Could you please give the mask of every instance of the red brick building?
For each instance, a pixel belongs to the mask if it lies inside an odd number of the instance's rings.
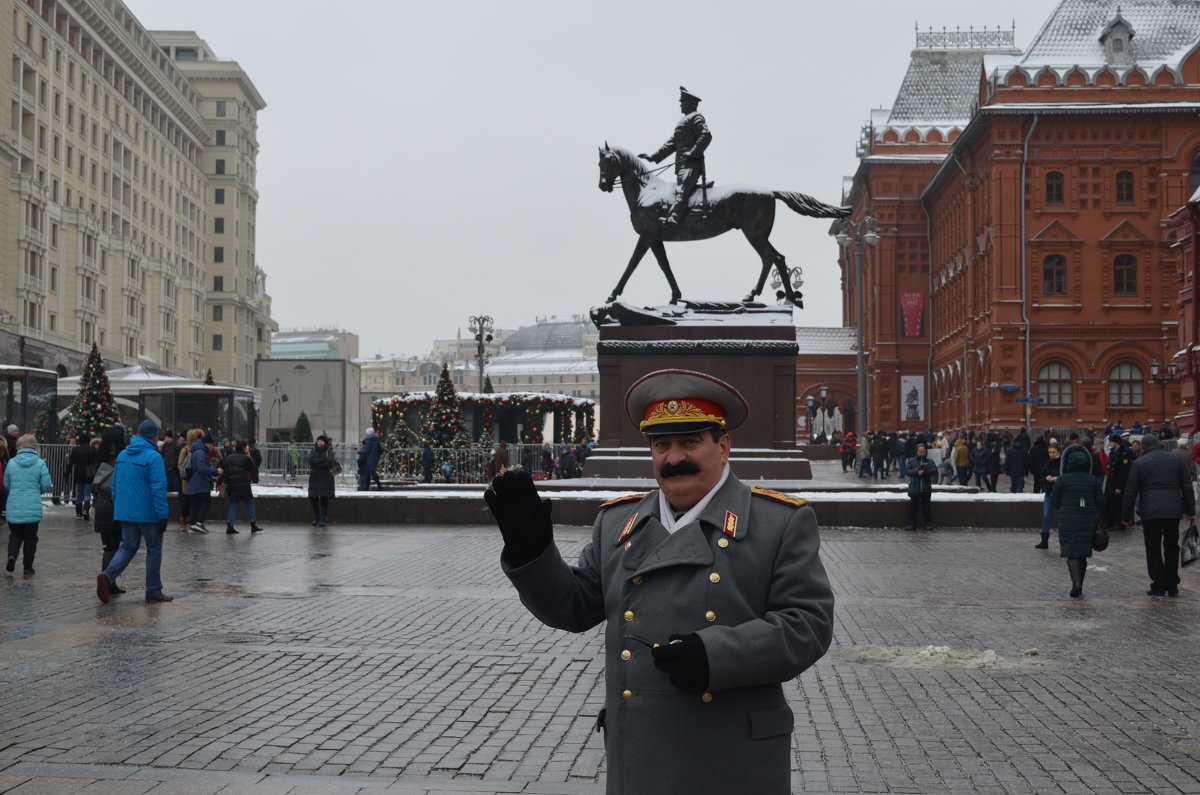
[[[1150,379],[1151,362],[1169,363],[1180,348],[1177,254],[1169,216],[1186,202],[1200,177],[1200,2],[1132,0],[1061,0],[1025,52],[1016,51],[1011,31],[921,33],[893,109],[874,112],[860,146],[860,164],[847,192],[855,223],[872,216],[878,224],[878,245],[862,245],[868,426],[885,428],[1076,427],[1163,419],[1180,411],[1179,382],[1159,386]],[[842,249],[846,325],[856,323],[855,246]],[[922,400],[921,420],[906,419],[914,388]]]

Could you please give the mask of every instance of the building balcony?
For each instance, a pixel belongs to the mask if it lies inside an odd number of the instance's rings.
[[[98,273],[99,271],[97,261],[95,257],[87,254],[81,254],[79,258],[79,267],[84,270],[93,273]]]
[[[121,325],[122,331],[132,334],[140,334],[143,330],[142,325],[138,318],[127,315],[124,315]]]
[[[142,288],[139,280],[130,278],[131,277],[126,276],[123,281],[123,291],[126,293],[140,293]]]
[[[45,234],[43,230],[37,229],[27,224],[22,224],[21,239],[45,248]]]
[[[32,275],[25,271],[20,271],[19,289],[35,293],[39,295],[45,295],[45,284],[42,278]]]
[[[97,315],[97,303],[94,299],[81,296],[77,298],[77,313],[84,314]]]

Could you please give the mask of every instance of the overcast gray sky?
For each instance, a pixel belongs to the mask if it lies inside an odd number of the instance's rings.
[[[313,0],[125,0],[147,28],[194,30],[223,58],[239,60],[269,104],[260,121],[258,256],[281,328],[336,325],[360,334],[362,355],[419,355],[466,324],[469,314],[489,314],[505,329],[531,323],[539,316],[583,313],[610,294],[636,242],[622,196],[598,191],[597,147],[606,141],[639,152],[652,150],[669,136],[679,115],[678,85],[698,94],[714,137],[707,154],[709,179],[804,192],[837,204],[843,179],[856,169],[855,146],[871,108],[891,106],[914,45],[914,28],[1016,27],[1017,46],[1026,47],[1055,5],[1051,0],[1018,0],[988,5],[949,0],[814,3],[787,1],[695,2],[495,0],[364,0],[343,5]],[[795,314],[798,325],[842,325],[836,252],[827,221],[801,217],[779,206],[771,242],[805,273],[806,309]],[[718,239],[666,246],[685,298],[737,300],[749,290],[757,274],[758,259],[739,232]],[[625,299],[644,304],[665,304],[670,291],[649,254],[625,291]]]

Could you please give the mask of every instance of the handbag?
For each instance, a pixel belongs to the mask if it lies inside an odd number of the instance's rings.
[[[1183,542],[1181,546],[1180,559],[1180,563],[1182,567],[1186,567],[1200,559],[1200,534],[1194,521],[1190,523],[1185,533]]]
[[[1097,524],[1094,529],[1092,539],[1092,547],[1094,551],[1103,551],[1107,549],[1109,545],[1109,534],[1105,528]]]

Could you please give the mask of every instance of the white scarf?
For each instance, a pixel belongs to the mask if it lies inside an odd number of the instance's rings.
[[[705,510],[715,495],[725,483],[730,474],[730,468],[727,462],[723,468],[722,475],[717,484],[694,506],[678,518],[674,518],[674,512],[660,487],[659,494],[659,508],[660,522],[670,535],[678,529],[697,519],[701,513]]]

